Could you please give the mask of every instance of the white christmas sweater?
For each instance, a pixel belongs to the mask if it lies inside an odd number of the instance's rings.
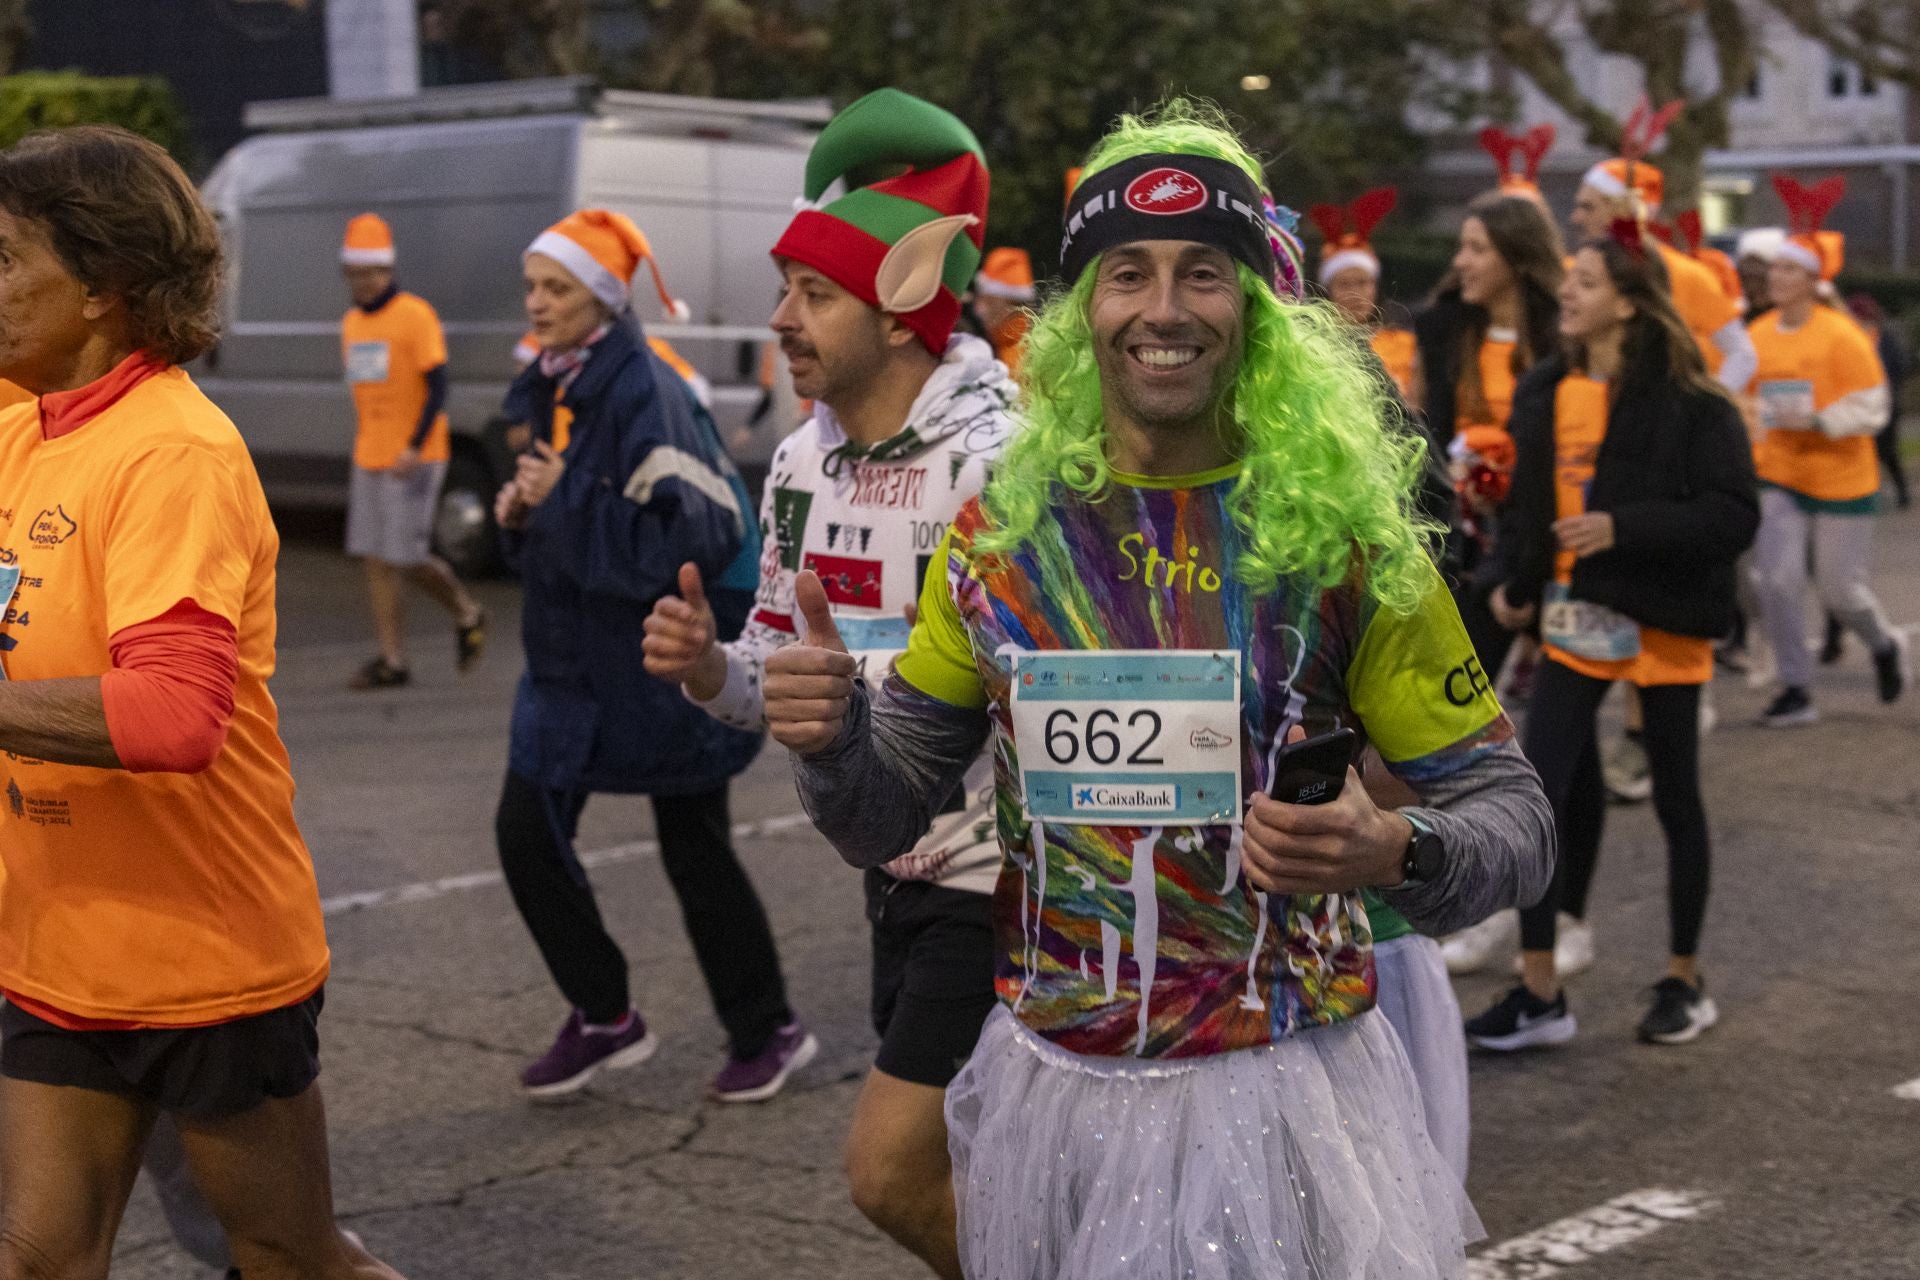
[[[867,448],[851,443],[830,409],[823,406],[778,447],[772,460],[762,504],[763,555],[756,604],[739,638],[723,647],[728,662],[725,687],[703,708],[728,725],[753,730],[764,726],[763,671],[766,655],[795,640],[794,577],[804,568],[817,572],[825,588],[841,636],[869,679],[881,679],[907,644],[906,606],[917,603],[924,576],[953,516],[980,491],[1011,428],[1015,383],[985,341],[957,334],[914,402],[900,434]],[[966,775],[964,792],[914,849],[884,867],[895,878],[937,882],[946,887],[991,893],[1000,862],[992,815],[993,778],[989,759],[983,756]]]

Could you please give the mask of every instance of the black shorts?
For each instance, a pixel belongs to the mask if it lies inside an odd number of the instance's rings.
[[[995,1002],[991,895],[942,887],[928,882],[897,880],[878,869],[868,869],[865,882],[872,941],[872,1019],[882,1041],[874,1065],[886,1074],[910,1082],[944,1089],[964,1065]]]
[[[304,1092],[319,1075],[317,1022],[324,999],[324,987],[303,1002],[255,1016],[205,1027],[116,1031],[76,1031],[57,1026],[8,1003],[0,1008],[0,1074],[9,1079],[92,1090],[143,1101],[165,1111],[206,1118],[237,1115],[271,1099],[293,1098]]]

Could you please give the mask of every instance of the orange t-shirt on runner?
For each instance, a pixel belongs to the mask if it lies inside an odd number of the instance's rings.
[[[1561,381],[1556,391],[1554,420],[1556,515],[1559,519],[1586,513],[1587,489],[1593,477],[1610,410],[1606,382],[1571,373]],[[1547,642],[1542,649],[1556,662],[1589,678],[1612,681],[1622,680],[1640,687],[1707,683],[1713,674],[1712,642],[1703,638],[1683,636],[1641,625],[1639,654],[1632,658],[1608,661],[1579,657]],[[1554,580],[1562,586],[1570,585],[1576,556],[1564,548],[1556,553]]]
[[[234,624],[238,647],[235,704],[225,745],[211,767],[199,774],[137,773],[5,757],[0,771],[0,989],[77,1020],[144,1026],[191,1026],[235,1020],[298,1003],[323,983],[330,963],[313,869],[293,813],[294,785],[267,682],[274,668],[276,532],[250,458],[236,429],[179,368],[152,375],[72,433],[44,440],[37,404],[0,409],[0,570],[19,570],[16,595],[0,626],[0,665],[12,681],[100,676],[111,667],[110,637],[188,600]]]
[[[1374,331],[1369,339],[1371,348],[1380,359],[1404,399],[1411,399],[1416,356],[1415,336],[1411,331],[1403,329],[1381,328]]]
[[[1710,374],[1717,374],[1725,356],[1713,342],[1713,336],[1727,325],[1740,319],[1740,308],[1737,299],[1727,295],[1710,267],[1667,245],[1659,243],[1658,248],[1668,273],[1670,289],[1676,310],[1694,338]]]
[[[364,469],[383,470],[393,466],[412,438],[428,400],[427,373],[449,361],[440,321],[430,303],[402,291],[372,314],[356,306],[347,310],[342,322],[342,354],[358,417],[354,464]],[[420,447],[421,462],[441,462],[450,459],[449,420],[444,412],[436,417]]]
[[[1874,436],[1859,435],[1835,439],[1818,430],[1785,429],[1767,425],[1771,405],[1793,402],[1819,413],[1846,396],[1871,389],[1886,381],[1875,345],[1851,318],[1829,307],[1815,305],[1806,324],[1794,331],[1782,330],[1779,310],[1771,311],[1748,327],[1759,359],[1754,386],[1763,433],[1754,451],[1759,480],[1815,500],[1845,502],[1875,496],[1880,482]]]
[[[34,402],[37,398],[31,393],[13,383],[0,379],[0,408],[9,407],[16,404]]]

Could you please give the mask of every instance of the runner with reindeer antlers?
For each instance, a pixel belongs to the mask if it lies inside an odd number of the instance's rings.
[[[1318,282],[1334,305],[1352,324],[1368,335],[1369,345],[1382,362],[1403,400],[1412,395],[1416,357],[1415,337],[1409,329],[1387,326],[1377,301],[1382,265],[1370,242],[1371,233],[1396,206],[1399,193],[1392,186],[1372,189],[1346,205],[1316,204],[1307,212],[1324,239]]]
[[[1880,700],[1896,701],[1912,678],[1908,642],[1889,625],[1868,582],[1879,475],[1873,436],[1887,420],[1891,395],[1877,355],[1865,333],[1840,310],[1821,304],[1819,288],[1837,275],[1844,261],[1844,238],[1822,224],[1846,192],[1844,179],[1835,175],[1809,188],[1782,174],[1772,181],[1790,216],[1790,233],[1769,270],[1768,285],[1775,309],[1751,325],[1759,363],[1754,383],[1762,436],[1756,448],[1762,516],[1754,569],[1764,623],[1776,654],[1781,690],[1762,716],[1763,724],[1780,727],[1811,723],[1818,717],[1809,692],[1812,666],[1805,637],[1804,603],[1807,555],[1811,544],[1817,585],[1826,610],[1866,642],[1873,656]]]
[[[1538,185],[1538,175],[1545,156],[1551,149],[1557,137],[1557,129],[1552,123],[1539,123],[1520,134],[1511,133],[1499,126],[1485,127],[1479,134],[1480,146],[1494,159],[1499,171],[1498,193],[1504,195],[1517,196],[1535,201],[1545,212],[1547,208],[1543,192]]]

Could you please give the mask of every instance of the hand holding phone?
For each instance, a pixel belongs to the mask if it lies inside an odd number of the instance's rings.
[[[1283,803],[1298,805],[1318,805],[1330,803],[1339,797],[1356,752],[1358,736],[1351,728],[1337,728],[1328,732],[1284,745],[1276,758],[1267,795]]]

